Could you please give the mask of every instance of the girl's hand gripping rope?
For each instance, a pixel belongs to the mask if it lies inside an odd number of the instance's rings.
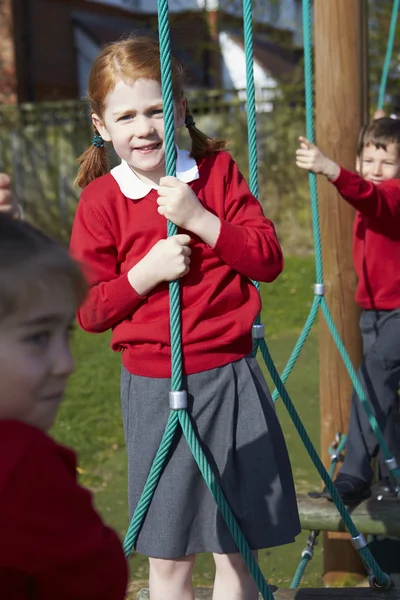
[[[157,201],[158,205],[158,212],[177,226],[187,230],[192,231],[193,224],[201,218],[205,210],[195,194],[188,184],[182,182],[175,177],[167,176],[160,179],[160,186],[158,189],[159,196]]]
[[[194,233],[200,237],[204,242],[213,247],[217,241],[220,230],[220,219],[206,209],[205,209],[189,185],[171,176],[167,176],[160,179],[160,186],[158,189],[158,212],[177,226]]]
[[[191,240],[189,236],[185,234],[180,234],[164,239],[159,240],[151,249],[144,258],[140,261],[129,271],[128,276],[129,282],[139,295],[145,295],[160,283],[164,281],[172,281],[183,277],[189,272],[191,251],[189,244]]]

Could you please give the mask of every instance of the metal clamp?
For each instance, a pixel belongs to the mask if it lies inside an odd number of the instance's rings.
[[[388,467],[389,470],[392,471],[396,470],[398,467],[396,459],[393,457],[389,458],[384,461]]]
[[[172,410],[179,410],[186,409],[188,405],[187,400],[187,392],[183,390],[179,391],[169,391],[169,405]]]
[[[367,545],[367,543],[363,534],[361,533],[357,537],[353,537],[352,536],[351,541],[353,545],[356,550],[360,550],[366,547]]]
[[[309,535],[307,539],[307,544],[301,555],[302,558],[307,558],[310,560],[313,558],[315,545],[316,546],[318,543],[318,539],[319,531],[315,530],[312,530]]]
[[[392,581],[389,575],[386,573],[382,571],[382,573],[385,579],[385,583],[382,585],[378,584],[376,577],[372,574],[369,575],[369,584],[372,589],[381,590],[389,589],[392,585]]]
[[[255,340],[264,339],[265,335],[265,331],[264,326],[263,324],[254,324],[252,327],[252,336],[253,340]]]
[[[338,462],[343,462],[344,458],[344,457],[343,453],[333,453],[330,458],[331,462],[331,463],[335,461]]]
[[[314,295],[320,296],[324,296],[325,294],[325,285],[322,283],[318,283],[314,284]]]

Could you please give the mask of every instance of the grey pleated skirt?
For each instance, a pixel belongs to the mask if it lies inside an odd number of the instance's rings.
[[[270,394],[255,358],[247,357],[231,364],[185,377],[184,386],[188,393],[188,412],[210,465],[251,548],[255,550],[293,542],[300,529],[294,486],[286,445]],[[136,543],[137,552],[156,558],[172,559],[203,552],[230,553],[238,551],[226,525],[200,473],[179,426],[167,461]],[[150,378],[132,375],[123,366],[121,378],[121,395],[123,419],[128,457],[128,492],[130,516],[134,513],[168,420],[170,380]]]

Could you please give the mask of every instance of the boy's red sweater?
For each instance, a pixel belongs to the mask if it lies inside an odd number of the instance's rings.
[[[250,279],[267,282],[273,281],[283,269],[282,252],[272,223],[263,214],[261,206],[251,193],[237,166],[228,153],[220,152],[199,162],[199,178],[189,184],[204,206],[221,219],[221,231],[215,247],[211,248],[190,232],[192,253],[190,271],[181,281],[182,338],[184,373],[189,374],[217,367],[239,359],[252,351],[251,327],[261,308],[259,294]],[[159,239],[166,238],[167,222],[157,211],[157,193],[154,189],[143,198],[132,200],[124,196],[112,175],[108,174],[93,181],[82,193],[75,218],[71,241],[71,251],[74,257],[87,266],[91,289],[87,299],[78,314],[79,324],[87,331],[100,332],[113,328],[112,345],[114,350],[123,350],[123,362],[128,371],[141,376],[171,377],[171,361],[168,283],[161,284],[145,297],[139,296],[128,282],[128,272],[151,248]]]
[[[358,278],[358,285],[355,298],[357,303],[364,309],[381,310],[392,310],[400,307],[400,180],[396,179],[389,180],[377,185],[364,179],[356,174],[341,168],[339,176],[333,183],[342,197],[357,210],[354,224],[353,247],[353,257],[355,268]]]
[[[75,453],[59,445],[40,430],[18,421],[0,421],[0,530],[1,534],[0,553],[0,599],[20,600],[124,600],[127,584],[127,566],[120,541],[112,530],[105,526],[93,507],[90,493],[77,483],[76,462]]]

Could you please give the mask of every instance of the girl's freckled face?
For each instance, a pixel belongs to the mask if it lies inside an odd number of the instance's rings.
[[[120,79],[113,90],[108,94],[103,119],[98,119],[94,114],[93,123],[104,139],[112,143],[117,154],[121,159],[126,161],[139,176],[143,175],[156,183],[165,175],[164,115],[161,86],[157,80],[139,79],[131,83]],[[184,124],[185,112],[185,99],[179,103],[175,103],[174,109],[176,129]]]

